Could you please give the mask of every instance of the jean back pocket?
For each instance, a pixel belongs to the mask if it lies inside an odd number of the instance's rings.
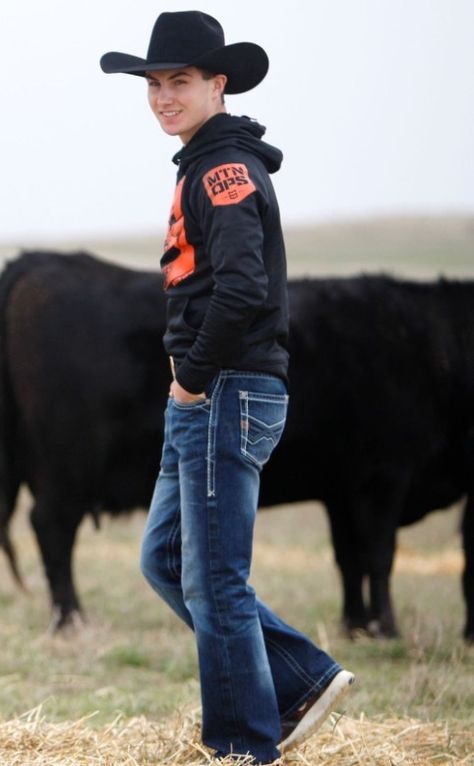
[[[240,411],[241,454],[260,469],[261,469],[269,459],[273,450],[280,440],[285,424],[289,397],[285,394],[273,394],[261,392],[239,391]]]

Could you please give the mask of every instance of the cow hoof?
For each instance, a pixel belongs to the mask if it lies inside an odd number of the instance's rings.
[[[342,634],[343,635],[353,641],[361,640],[367,637],[368,633],[367,626],[367,622],[364,618],[356,619],[344,618],[341,622],[340,626]]]
[[[370,620],[367,626],[367,631],[370,636],[377,639],[390,639],[397,638],[399,634],[395,627],[391,625],[390,626],[384,625],[381,621],[377,620]]]
[[[375,638],[379,638],[381,635],[381,631],[380,622],[377,620],[370,620],[367,625],[367,631],[370,636]]]
[[[359,641],[367,638],[368,632],[366,628],[358,626],[359,627],[354,627],[344,626],[344,632],[347,637],[352,641]]]
[[[51,635],[66,635],[69,633],[75,633],[82,630],[86,624],[85,618],[79,610],[73,610],[65,615],[57,606],[53,610],[52,618],[47,632]]]

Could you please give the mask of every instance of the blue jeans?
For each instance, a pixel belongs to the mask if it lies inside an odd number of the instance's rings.
[[[248,582],[251,560],[254,523],[257,510],[260,472],[284,430],[288,398],[283,381],[269,374],[224,370],[213,380],[203,400],[183,405],[170,398],[165,412],[165,435],[161,465],[147,521],[142,548],[141,569],[153,588],[195,633],[198,651],[203,715],[202,740],[220,756],[230,753],[250,753],[257,763],[269,763],[278,757],[281,721],[289,717],[306,699],[331,680],[341,667],[302,634],[286,624],[259,600]]]

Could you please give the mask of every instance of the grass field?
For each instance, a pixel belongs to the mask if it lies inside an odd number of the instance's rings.
[[[15,722],[19,753],[31,746],[31,719],[24,712],[40,706],[34,715],[36,735],[61,749],[67,727],[88,752],[91,726],[97,733],[94,747],[104,748],[111,739],[103,739],[115,720],[121,722],[123,737],[138,737],[138,731],[159,739],[160,748],[171,747],[155,727],[171,727],[172,734],[184,724],[174,721],[175,710],[194,711],[200,706],[194,638],[156,598],[138,572],[137,559],[145,514],[138,512],[120,520],[105,519],[100,533],[86,519],[80,532],[76,555],[77,581],[89,624],[68,636],[48,636],[49,607],[39,559],[26,516],[27,499],[23,498],[12,529],[30,594],[20,594],[11,583],[4,560],[0,560],[0,606],[3,614],[0,629],[0,720]],[[370,760],[345,760],[340,763],[378,763],[391,766],[402,761],[373,756],[393,732],[398,746],[401,733],[420,726],[419,735],[444,731],[442,745],[433,744],[433,760],[413,759],[406,764],[474,763],[474,743],[468,734],[474,727],[474,649],[465,646],[460,637],[464,611],[460,588],[462,558],[458,531],[459,509],[435,513],[413,527],[401,531],[392,588],[402,633],[401,639],[380,642],[364,637],[349,642],[339,631],[340,592],[324,510],[317,503],[307,503],[263,511],[258,516],[252,581],[260,595],[284,618],[297,625],[357,675],[357,684],[345,708],[349,727]],[[197,763],[184,748],[179,759],[153,760],[148,750],[147,758],[101,760],[87,759],[31,760],[31,764],[118,764]],[[448,739],[462,756],[442,759]],[[12,723],[0,727],[0,763],[26,765],[26,761],[2,761],[2,734]],[[194,725],[183,734],[183,742],[199,729]],[[374,728],[359,730],[372,720]],[[299,763],[320,763],[314,758]],[[416,737],[411,749],[417,753]],[[126,723],[140,718],[141,724]],[[329,753],[335,743],[329,739]]]
[[[24,512],[20,509],[12,529],[31,594],[19,594],[11,583],[4,561],[0,561],[1,598],[0,715],[13,717],[41,703],[50,720],[76,719],[97,710],[95,725],[109,721],[119,712],[128,717],[143,714],[155,718],[171,712],[175,707],[198,699],[194,642],[186,628],[159,602],[138,573],[137,559],[144,515],[138,512],[125,519],[113,521],[104,517],[104,528],[98,533],[86,519],[80,533],[76,559],[77,580],[90,623],[72,637],[51,637],[46,634],[49,608],[38,555]],[[464,646],[460,638],[464,608],[460,590],[461,555],[457,509],[430,515],[424,522],[401,531],[393,590],[403,638],[380,642],[363,637],[351,643],[339,631],[340,594],[338,576],[334,565],[325,514],[320,505],[309,503],[262,511],[257,522],[255,557],[252,579],[258,593],[285,619],[297,625],[358,675],[358,684],[350,703],[350,712],[368,715],[413,716],[424,720],[459,719],[474,724],[474,652]]]
[[[12,584],[5,562],[0,557],[0,720],[0,766],[98,763],[102,765],[197,762],[163,755],[163,761],[149,760],[139,742],[134,756],[95,756],[83,761],[76,756],[53,757],[43,742],[85,741],[90,729],[124,737],[157,735],[176,710],[194,710],[200,704],[194,639],[152,593],[139,574],[137,560],[145,514],[138,512],[116,522],[104,517],[102,530],[97,533],[87,519],[81,528],[76,551],[77,583],[88,618],[87,626],[68,636],[48,636],[49,605],[41,565],[26,514],[28,499],[23,496],[11,530],[30,593],[21,595]],[[460,637],[464,616],[460,577],[462,564],[459,533],[459,508],[431,514],[426,520],[401,532],[392,586],[402,638],[380,643],[366,637],[350,642],[339,631],[341,595],[324,510],[316,502],[264,511],[258,517],[252,581],[261,597],[286,619],[302,629],[357,675],[358,683],[347,705],[347,726],[358,720],[357,737],[364,739],[366,751],[355,748],[344,763],[397,764],[474,764],[474,743],[469,737],[474,725],[474,649],[465,647]],[[416,278],[431,278],[441,273],[455,277],[474,277],[474,219],[460,217],[440,220],[407,219],[325,226],[286,232],[291,274],[348,274],[360,271],[383,271]],[[158,246],[156,236],[133,241],[76,243],[108,259],[142,268],[157,268]],[[412,732],[411,761],[383,749],[384,742]],[[430,727],[433,745],[428,759],[421,741],[423,726]],[[372,721],[380,746],[368,747],[369,733],[363,721]],[[29,760],[21,753],[24,742],[42,756]],[[0,257],[14,254],[15,246],[0,247]],[[34,743],[32,730],[44,733],[42,745]],[[124,731],[111,726],[116,716],[122,716]],[[302,754],[298,763],[320,763],[313,755],[308,761]],[[6,752],[17,730],[18,746]],[[334,761],[333,744],[329,746],[328,764]],[[39,707],[35,714],[25,717],[26,711]],[[433,732],[445,732],[438,741]],[[8,728],[18,721],[19,729]]]

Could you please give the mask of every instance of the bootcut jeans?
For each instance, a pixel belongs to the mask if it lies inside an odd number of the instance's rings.
[[[251,753],[257,763],[268,764],[278,757],[281,723],[318,690],[325,687],[341,668],[336,662],[301,633],[285,623],[260,601],[248,581],[251,563],[253,534],[259,491],[259,474],[283,432],[288,402],[285,385],[281,379],[265,373],[225,370],[213,379],[204,399],[184,405],[169,397],[165,414],[165,433],[161,465],[145,529],[141,557],[141,570],[155,591],[195,633],[198,652],[202,705],[202,740],[219,755]]]

